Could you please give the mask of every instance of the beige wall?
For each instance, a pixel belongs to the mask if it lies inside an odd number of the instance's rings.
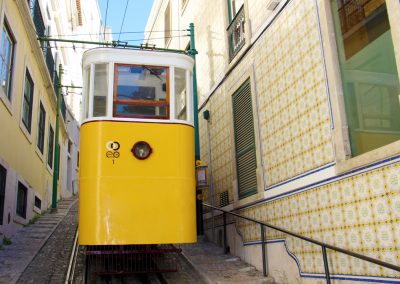
[[[31,45],[29,39],[29,33],[22,18],[21,12],[15,1],[4,1],[1,11],[2,15],[1,26],[3,25],[4,14],[7,19],[16,41],[15,49],[12,88],[12,99],[10,103],[2,93],[0,105],[0,117],[2,133],[0,137],[0,162],[7,170],[6,202],[3,223],[0,230],[5,235],[10,236],[22,225],[27,223],[36,213],[41,213],[41,210],[34,209],[34,195],[38,196],[42,202],[42,210],[46,210],[51,205],[52,171],[47,165],[49,126],[55,127],[55,94],[52,86],[48,84],[47,78],[43,78],[43,74],[40,69],[40,64],[44,64],[43,59],[36,57],[34,50],[39,48],[39,45]],[[31,133],[26,130],[21,120],[22,105],[25,74],[25,69],[28,69],[34,84],[33,103]],[[27,215],[26,220],[15,215],[17,189],[19,180],[28,188]],[[46,111],[45,143],[43,154],[37,149],[37,139],[39,108],[40,100]],[[64,123],[61,118],[60,129],[60,140],[61,152],[65,148],[66,134]],[[58,197],[60,197],[60,186],[64,181],[65,177],[61,173],[58,185]],[[63,172],[63,160],[60,160],[60,171]],[[8,216],[9,212],[11,216],[11,221],[8,225]]]

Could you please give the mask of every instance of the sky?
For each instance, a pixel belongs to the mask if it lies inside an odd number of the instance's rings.
[[[122,31],[121,35],[117,34],[113,34],[113,40],[128,41],[128,44],[134,45],[138,45],[143,42],[145,26],[154,0],[98,0],[101,12],[102,21],[106,26],[111,27],[113,33],[120,33],[122,24]],[[125,8],[126,9],[125,20],[124,17]],[[108,10],[107,7],[107,1],[108,3]],[[107,11],[107,17],[105,16]]]

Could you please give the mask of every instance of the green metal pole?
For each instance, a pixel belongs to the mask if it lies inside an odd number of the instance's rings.
[[[189,27],[190,37],[190,48],[188,52],[193,59],[195,63],[193,69],[193,99],[194,119],[195,141],[195,160],[200,160],[200,150],[199,137],[198,114],[198,106],[197,85],[196,64],[195,57],[197,53],[195,47],[194,28],[194,24],[190,23]],[[197,230],[197,235],[204,235],[203,223],[203,219],[202,200],[197,197],[202,195],[202,190],[196,190],[196,208]]]
[[[58,144],[59,136],[59,122],[60,106],[61,98],[60,100],[61,92],[61,81],[63,69],[62,71],[62,66],[60,63],[59,68],[59,76],[57,84],[56,101],[56,121],[55,128],[54,149],[54,158],[53,163],[54,167],[53,176],[52,199],[52,210],[56,211],[57,207],[57,183],[59,171],[59,156],[60,156]]]
[[[198,121],[198,106],[197,85],[196,64],[195,57],[198,52],[196,51],[195,47],[194,28],[194,24],[190,23],[189,29],[190,35],[190,48],[188,52],[189,54],[193,59],[195,61],[193,69],[193,95],[194,117],[195,139],[195,160],[200,160],[199,134]]]

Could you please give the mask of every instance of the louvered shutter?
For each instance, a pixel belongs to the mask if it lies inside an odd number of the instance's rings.
[[[237,173],[239,197],[240,199],[256,193],[257,191],[257,182],[256,169],[257,167],[256,156],[253,114],[252,105],[252,98],[251,93],[250,80],[248,80],[233,94],[233,115],[234,123],[235,143],[236,157]]]

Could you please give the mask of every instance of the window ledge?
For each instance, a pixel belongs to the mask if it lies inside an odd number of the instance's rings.
[[[26,128],[23,122],[22,123],[22,118],[20,121],[20,128],[22,132],[30,144],[32,144],[32,136]]]
[[[264,198],[264,192],[258,192],[242,199],[237,200],[234,204],[234,208],[237,209],[235,208],[243,207],[247,205],[255,202],[260,200]]]
[[[44,161],[44,155],[37,146],[36,144],[35,151],[37,155],[41,160],[43,163]]]
[[[10,101],[6,95],[4,93],[2,89],[0,91],[0,99],[3,103],[6,108],[12,117],[13,114],[12,107],[12,101]]]
[[[338,174],[358,168],[390,157],[400,153],[400,140],[392,143],[376,149],[346,160],[337,161],[336,168],[336,173]]]

